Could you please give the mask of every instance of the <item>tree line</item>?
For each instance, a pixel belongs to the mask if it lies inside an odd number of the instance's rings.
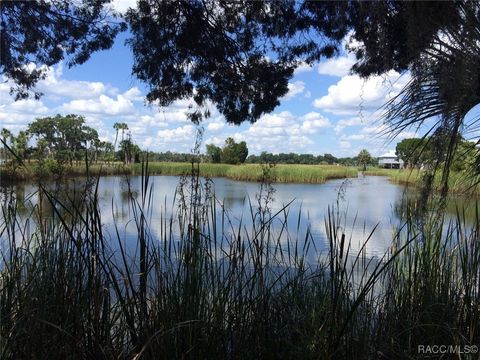
[[[66,164],[73,165],[85,161],[92,163],[102,162],[109,164],[115,161],[120,161],[126,164],[140,161],[141,148],[133,142],[131,134],[126,123],[115,123],[113,127],[116,131],[115,143],[100,140],[97,130],[85,124],[85,117],[73,114],[63,116],[59,114],[55,116],[38,118],[28,125],[26,130],[20,130],[17,136],[7,129],[3,128],[0,133],[3,149],[3,159],[17,166],[20,162],[34,160],[41,162],[47,160],[52,160],[62,165]],[[121,130],[121,139],[117,146],[118,137]]]
[[[411,168],[415,167],[422,168],[426,167],[430,168],[442,166],[447,160],[449,156],[453,157],[449,161],[451,170],[458,171],[472,170],[476,163],[479,153],[475,142],[465,140],[462,136],[458,135],[456,141],[457,145],[452,155],[450,154],[447,147],[449,135],[445,134],[442,136],[427,136],[420,138],[408,138],[403,140],[396,145],[396,155],[404,161],[405,166]],[[441,146],[442,142],[445,146]]]

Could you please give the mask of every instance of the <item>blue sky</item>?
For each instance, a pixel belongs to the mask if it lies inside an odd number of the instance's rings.
[[[395,141],[389,143],[380,134],[384,128],[380,119],[380,106],[397,93],[408,80],[408,74],[401,76],[393,71],[382,77],[373,77],[365,80],[348,73],[354,59],[351,55],[345,54],[341,57],[321,62],[312,67],[304,66],[298,69],[289,85],[290,91],[281,101],[281,105],[270,114],[264,115],[256,124],[228,125],[214,107],[210,105],[212,117],[200,125],[204,128],[203,143],[212,143],[221,146],[227,137],[232,136],[238,141],[246,140],[250,154],[259,154],[262,150],[276,153],[290,152],[320,154],[331,153],[337,157],[354,156],[364,147],[376,156],[394,149],[396,142],[404,138],[416,136],[413,131],[400,134]],[[134,140],[142,148],[157,151],[189,152],[193,146],[197,129],[187,118],[185,114],[191,101],[187,99],[178,101],[166,108],[145,105],[146,86],[131,76],[132,56],[130,50],[123,44],[128,34],[120,34],[111,50],[95,53],[86,64],[69,69],[61,64],[48,69],[48,77],[37,85],[44,95],[38,102],[32,99],[15,102],[8,93],[10,84],[4,82],[0,83],[0,128],[5,127],[16,133],[37,117],[73,113],[85,116],[88,125],[97,129],[101,138],[113,142],[115,137],[113,127],[114,122],[126,122]],[[121,1],[120,10],[128,6],[129,1]]]

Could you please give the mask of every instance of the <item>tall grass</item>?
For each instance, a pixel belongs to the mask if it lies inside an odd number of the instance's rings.
[[[395,183],[405,185],[421,188],[424,184],[425,171],[418,169],[393,169],[371,168],[364,172],[365,175],[376,176],[388,176],[389,180]],[[465,195],[480,195],[480,189],[477,178],[472,178],[470,174],[466,172],[458,172],[450,171],[448,182],[448,189],[450,194]],[[432,190],[436,191],[440,191],[442,184],[442,172],[438,171],[434,175],[432,183]]]
[[[38,195],[52,205],[52,217],[42,217],[39,205],[32,209],[30,220],[18,216],[15,196],[7,197],[2,207],[2,262],[0,276],[0,358],[5,359],[259,359],[329,359],[424,358],[418,351],[417,345],[474,345],[480,343],[480,245],[478,241],[479,217],[471,230],[464,227],[461,214],[450,225],[432,221],[419,224],[406,209],[406,224],[393,235],[391,251],[381,259],[369,259],[362,248],[357,255],[352,253],[349,236],[338,207],[332,207],[325,222],[330,249],[326,255],[318,251],[312,233],[288,226],[289,206],[273,213],[269,205],[272,201],[271,168],[263,168],[261,176],[264,181],[250,207],[251,227],[233,222],[213,192],[210,181],[203,182],[196,176],[182,178],[176,194],[174,216],[162,216],[160,236],[150,230],[152,191],[148,166],[143,166],[140,191],[129,190],[131,224],[136,230],[136,242],[132,248],[125,235],[126,231],[118,223],[111,235],[104,231],[95,180],[89,182],[82,193],[81,202],[60,199],[42,188]],[[318,262],[308,263],[305,256],[315,251]],[[29,221],[37,221],[33,233],[29,233]],[[372,234],[366,234],[365,246]]]
[[[276,182],[322,183],[330,179],[356,177],[358,172],[355,168],[330,165],[287,165],[281,164],[274,167],[272,171]],[[9,179],[16,180],[23,180],[54,178],[64,176],[85,176],[87,172],[86,164],[70,166],[59,166],[54,163],[44,164],[32,163],[15,169],[0,167],[0,176],[5,181]],[[262,181],[262,165],[258,164],[231,165],[227,164],[200,163],[199,170],[201,175],[207,177],[226,177],[234,180],[260,182]],[[140,175],[142,171],[142,164],[133,164],[126,166],[117,163],[109,166],[96,164],[89,165],[88,170],[91,176],[104,175]],[[191,172],[192,163],[154,162],[149,165],[151,175],[185,175]]]

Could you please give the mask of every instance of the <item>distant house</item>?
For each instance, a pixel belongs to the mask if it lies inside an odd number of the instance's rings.
[[[383,168],[392,169],[403,169],[404,167],[404,161],[398,158],[393,151],[391,151],[379,157],[378,158],[378,165]]]

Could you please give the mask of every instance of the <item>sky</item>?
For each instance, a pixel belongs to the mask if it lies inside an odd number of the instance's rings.
[[[395,150],[396,143],[405,138],[418,136],[412,131],[402,132],[394,141],[389,141],[382,133],[386,126],[381,122],[381,106],[399,92],[409,79],[409,74],[401,75],[393,71],[383,76],[363,79],[348,72],[354,61],[353,55],[346,53],[339,57],[320,62],[311,67],[305,65],[297,69],[289,84],[289,93],[281,99],[281,104],[272,113],[264,115],[254,124],[246,123],[239,126],[227,124],[213,105],[209,105],[212,116],[201,123],[203,130],[203,151],[205,144],[223,145],[226,137],[232,137],[237,141],[246,141],[250,154],[259,154],[263,151],[275,153],[288,152],[319,154],[330,153],[337,157],[355,156],[363,149],[367,149],[374,157]],[[84,116],[87,124],[97,130],[101,139],[113,142],[115,138],[114,122],[126,122],[134,140],[142,149],[154,151],[190,152],[194,145],[197,129],[187,118],[188,106],[194,102],[187,99],[178,101],[167,107],[152,106],[145,103],[146,86],[131,75],[133,59],[130,49],[124,43],[129,34],[123,33],[118,36],[111,50],[94,53],[86,63],[69,69],[62,63],[48,69],[48,74],[45,80],[40,81],[37,87],[44,95],[39,101],[31,99],[16,101],[9,94],[10,83],[4,81],[0,82],[0,128],[4,127],[16,134],[37,118],[72,113]],[[130,5],[131,1],[121,0],[116,2],[116,8],[122,12]]]

